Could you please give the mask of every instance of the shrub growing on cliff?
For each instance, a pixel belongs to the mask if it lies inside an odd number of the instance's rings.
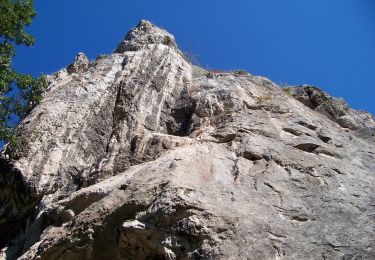
[[[20,73],[14,70],[12,66],[12,60],[15,55],[15,47],[18,45],[32,46],[34,42],[33,37],[24,31],[25,26],[30,25],[35,14],[32,0],[0,0],[0,140],[7,142],[16,143],[15,134],[15,122],[23,118],[32,107],[41,100],[41,94],[43,89],[46,85],[45,75],[38,78],[34,78],[30,75]]]

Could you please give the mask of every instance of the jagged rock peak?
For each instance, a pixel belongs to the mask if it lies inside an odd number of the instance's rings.
[[[80,52],[75,56],[73,63],[69,65],[68,64],[67,71],[69,74],[76,73],[82,73],[86,71],[87,71],[89,65],[89,61],[87,57],[84,53]]]
[[[117,53],[122,53],[128,51],[136,51],[149,44],[163,44],[175,48],[177,48],[175,40],[173,35],[162,29],[156,26],[150,22],[146,20],[141,20],[134,28],[127,33],[123,41],[121,41],[114,52]]]
[[[325,115],[333,121],[337,123],[341,126],[352,130],[371,129],[375,129],[374,118],[371,114],[365,111],[351,109],[345,101],[341,98],[335,98],[330,96],[329,94],[314,86],[307,85],[298,86],[288,87],[284,88],[284,91],[291,95],[306,106],[320,113]]]

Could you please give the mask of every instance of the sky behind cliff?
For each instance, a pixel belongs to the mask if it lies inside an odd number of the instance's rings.
[[[38,14],[33,24],[28,30],[37,39],[33,48],[19,47],[14,65],[19,70],[37,75],[41,73],[51,73],[69,64],[77,52],[82,51],[92,60],[99,54],[111,53],[129,29],[141,19],[147,19],[174,34],[180,49],[195,54],[203,67],[214,69],[244,69],[255,75],[266,76],[276,83],[297,85],[306,83],[318,86],[334,96],[341,96],[355,109],[364,109],[375,115],[375,0],[316,0],[312,1],[290,0],[247,0],[227,1],[203,0],[178,1],[166,0],[162,1],[86,0],[44,1],[36,0],[35,7]]]

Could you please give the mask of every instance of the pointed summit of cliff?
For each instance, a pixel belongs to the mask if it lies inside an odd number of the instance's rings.
[[[134,51],[138,50],[143,47],[150,44],[163,44],[175,48],[177,48],[175,40],[173,35],[162,29],[156,26],[149,21],[145,20],[141,20],[135,27],[128,32],[123,40],[119,44],[114,52],[117,53],[122,53],[128,51]]]

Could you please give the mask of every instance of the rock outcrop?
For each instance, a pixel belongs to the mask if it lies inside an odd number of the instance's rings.
[[[83,53],[78,53],[76,57],[74,59],[73,63],[68,66],[66,70],[67,70],[68,74],[78,73],[82,73],[87,71],[89,65],[89,61],[85,54]]]
[[[9,259],[297,259],[375,259],[374,219],[375,193],[375,120],[370,114],[350,109],[346,104],[313,87],[282,89],[267,79],[241,72],[218,73],[206,71],[187,62],[177,47],[173,36],[146,21],[141,21],[118,46],[113,54],[102,56],[89,63],[83,54],[79,54],[69,67],[49,76],[49,85],[41,101],[21,123],[18,129],[19,137],[27,141],[23,147],[4,147],[0,162],[0,241],[3,257]]]
[[[344,100],[332,97],[323,91],[316,87],[304,85],[297,87],[286,87],[284,91],[294,96],[298,100],[304,104],[312,109],[325,115],[332,120],[336,122],[341,126],[353,130],[364,130],[361,132],[368,132],[371,137],[375,131],[374,124],[374,119],[372,115],[365,111],[355,110],[351,109],[345,102]]]

